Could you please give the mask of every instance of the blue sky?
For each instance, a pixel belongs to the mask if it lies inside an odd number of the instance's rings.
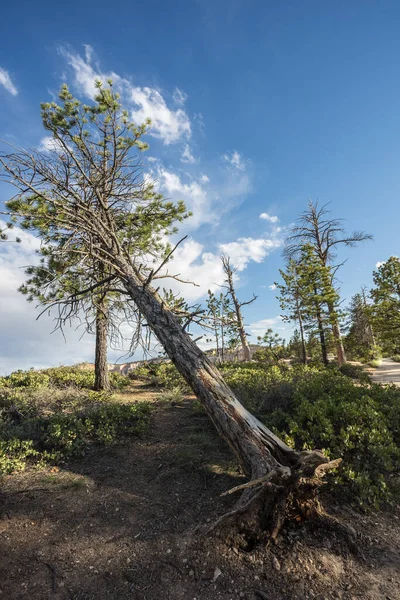
[[[399,252],[400,66],[400,7],[398,2],[361,1],[326,3],[314,1],[276,3],[251,0],[198,0],[97,3],[71,1],[67,5],[46,1],[38,3],[20,0],[2,8],[3,29],[0,44],[0,137],[21,146],[44,145],[38,104],[50,98],[65,80],[82,99],[91,94],[91,76],[113,74],[132,113],[139,119],[149,113],[154,122],[148,165],[167,197],[184,198],[196,213],[184,229],[190,239],[175,263],[201,285],[201,293],[219,278],[218,256],[222,249],[232,254],[240,268],[240,295],[246,299],[254,293],[260,297],[245,313],[251,331],[259,332],[280,314],[274,292],[268,288],[277,278],[282,262],[280,245],[286,229],[306,206],[308,197],[331,203],[332,215],[345,218],[349,229],[364,229],[374,235],[374,241],[341,254],[340,259],[349,259],[340,272],[343,298],[349,298],[363,284],[370,285],[375,263]],[[35,242],[27,239],[24,248],[0,247],[3,298],[1,302],[2,337],[10,341],[0,363],[0,370],[90,359],[93,349],[90,337],[79,341],[76,333],[69,333],[67,346],[57,334],[49,338],[50,321],[34,322],[35,310],[14,292],[23,275],[18,267],[29,262]],[[274,222],[258,217],[262,212],[279,219]],[[8,198],[9,190],[1,187],[0,200]],[[187,292],[193,299],[199,292]]]

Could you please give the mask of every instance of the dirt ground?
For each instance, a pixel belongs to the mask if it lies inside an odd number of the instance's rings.
[[[214,535],[204,538],[193,533],[196,526],[212,520],[232,507],[235,499],[231,496],[220,498],[222,492],[244,481],[231,454],[215,433],[206,416],[194,409],[191,400],[178,404],[157,404],[153,414],[151,427],[144,437],[111,449],[93,449],[82,459],[59,468],[27,472],[6,478],[0,494],[0,598],[40,600],[234,600],[354,599],[400,600],[400,507],[390,513],[363,515],[354,512],[348,507],[331,505],[331,511],[355,529],[359,539],[359,552],[354,554],[336,534],[314,530],[303,524],[287,526],[276,545],[258,547],[251,552],[242,552]]]

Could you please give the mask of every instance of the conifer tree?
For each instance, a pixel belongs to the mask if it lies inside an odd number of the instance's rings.
[[[298,272],[298,265],[294,259],[288,259],[286,267],[286,271],[282,270],[279,271],[285,285],[276,283],[277,288],[280,294],[278,298],[280,306],[283,311],[282,319],[287,322],[298,322],[301,345],[301,359],[304,365],[307,361],[307,355],[305,338],[303,309],[304,307],[304,300]]]
[[[287,240],[285,252],[286,256],[293,257],[299,253],[303,244],[309,244],[322,267],[331,267],[340,246],[352,247],[361,242],[372,239],[371,235],[361,231],[355,231],[349,234],[345,231],[342,220],[329,218],[329,211],[326,205],[320,207],[318,203],[310,200],[307,208],[301,215]],[[333,335],[335,342],[338,365],[343,364],[346,360],[337,312],[334,305],[328,304]],[[331,270],[332,279],[331,283],[332,293],[336,293],[334,286],[334,277],[339,264]]]
[[[21,149],[0,154],[0,179],[16,187],[17,193],[7,204],[9,213],[22,226],[36,230],[45,244],[55,242],[55,253],[62,258],[72,253],[77,255],[88,270],[95,260],[105,266],[105,279],[90,283],[99,287],[114,276],[116,293],[125,293],[135,305],[137,322],[146,324],[158,339],[168,355],[201,402],[221,435],[228,441],[251,481],[232,490],[244,492],[236,508],[218,521],[234,528],[251,543],[264,539],[267,531],[274,540],[286,517],[320,515],[318,502],[315,497],[323,473],[338,465],[338,461],[330,461],[319,451],[298,451],[288,446],[242,406],[216,369],[186,331],[181,322],[158,292],[159,280],[173,275],[166,272],[174,249],[165,244],[165,238],[174,232],[175,225],[184,219],[187,214],[184,204],[168,202],[158,193],[143,174],[137,152],[144,144],[141,139],[148,126],[132,123],[127,112],[122,110],[110,82],[107,87],[98,82],[96,97],[91,105],[82,105],[64,85],[60,94],[60,104],[53,102],[42,105],[42,117],[45,128],[51,133],[58,147],[45,157],[38,152]]]
[[[374,271],[373,275],[374,287],[371,291],[371,296],[374,302],[371,308],[372,314],[372,322],[382,344],[387,350],[393,354],[400,354],[400,259],[395,256],[391,256],[387,261],[383,263]]]

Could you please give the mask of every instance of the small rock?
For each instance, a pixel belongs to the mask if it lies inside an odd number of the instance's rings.
[[[276,557],[273,557],[272,562],[272,564],[275,570],[279,571],[281,570],[281,566],[280,563]]]
[[[222,571],[217,567],[216,566],[213,577],[213,582],[215,582],[222,573]]]
[[[190,570],[189,572],[189,576],[194,576],[194,570]]]

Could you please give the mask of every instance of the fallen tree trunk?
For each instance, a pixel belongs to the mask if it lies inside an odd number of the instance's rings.
[[[266,534],[276,537],[288,513],[318,514],[319,508],[316,492],[323,472],[338,465],[338,461],[329,462],[320,451],[298,452],[289,447],[255,417],[239,402],[218,371],[187,333],[182,328],[178,321],[154,289],[142,281],[141,277],[127,261],[119,256],[116,260],[119,270],[125,274],[124,284],[126,289],[170,358],[203,405],[219,433],[228,443],[235,453],[253,485],[246,486],[234,511],[223,518],[223,522],[235,523],[252,543],[260,539]]]

